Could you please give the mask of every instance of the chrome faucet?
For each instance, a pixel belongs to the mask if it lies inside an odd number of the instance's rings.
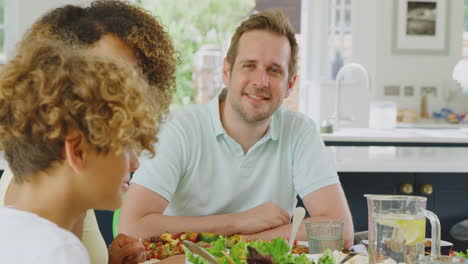
[[[356,69],[363,73],[366,82],[367,88],[368,89],[370,94],[370,89],[371,85],[369,76],[368,72],[364,66],[360,64],[356,63],[351,63],[344,65],[338,72],[336,78],[336,106],[334,116],[334,121],[333,129],[334,131],[338,131],[340,127],[339,122],[340,124],[340,120],[343,120],[340,113],[340,100],[341,82],[345,71],[351,69]]]

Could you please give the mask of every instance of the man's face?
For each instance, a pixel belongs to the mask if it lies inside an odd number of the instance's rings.
[[[237,56],[233,66],[225,60],[223,68],[223,82],[228,88],[226,103],[240,118],[249,123],[261,122],[269,118],[280,106],[284,99],[288,97],[296,79],[294,75],[288,83],[288,65],[290,57],[290,47],[288,39],[284,36],[280,36],[266,31],[256,30],[252,30],[244,33],[240,39],[238,46]]]

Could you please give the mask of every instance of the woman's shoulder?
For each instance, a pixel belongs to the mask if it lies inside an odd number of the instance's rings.
[[[54,223],[35,214],[28,212],[8,207],[2,207],[0,210],[0,233],[3,233],[0,237],[0,247],[7,253],[2,254],[2,258],[18,260],[28,258],[28,256],[14,256],[18,253],[16,249],[19,248],[26,250],[29,257],[35,256],[39,259],[43,257],[47,258],[48,256],[57,255],[58,258],[61,255],[66,256],[83,258],[83,263],[87,263],[85,259],[90,259],[87,255],[86,250],[76,236],[67,230],[60,227]],[[20,247],[17,245],[23,245],[28,248]],[[26,245],[35,245],[30,247]]]

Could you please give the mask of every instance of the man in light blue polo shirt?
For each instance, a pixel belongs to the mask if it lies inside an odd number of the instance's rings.
[[[345,247],[351,246],[353,238],[353,229],[351,217],[335,168],[325,152],[324,145],[312,120],[304,115],[281,107],[284,98],[288,97],[297,77],[297,46],[294,31],[288,21],[280,11],[270,10],[252,16],[238,27],[233,37],[223,68],[223,80],[227,88],[208,104],[187,106],[172,113],[161,130],[155,158],[141,161],[140,169],[136,172],[123,206],[120,222],[120,231],[138,237],[147,237],[168,232],[175,233],[188,231],[217,233],[227,235],[238,233],[250,238],[271,239],[278,236],[288,237],[290,230],[289,219],[299,194],[312,218],[305,219],[342,219],[345,224]],[[297,239],[306,240],[305,229],[302,225]]]

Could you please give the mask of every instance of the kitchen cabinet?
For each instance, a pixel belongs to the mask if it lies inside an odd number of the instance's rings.
[[[340,172],[339,176],[348,201],[353,218],[355,232],[367,230],[368,219],[367,204],[364,194],[403,194],[400,189],[403,184],[409,184],[404,187],[413,187],[412,195],[424,196],[428,198],[427,209],[433,211],[440,219],[442,231],[442,239],[448,241],[453,242],[455,250],[463,250],[468,248],[468,241],[457,241],[450,236],[449,231],[452,226],[458,222],[468,218],[468,207],[466,203],[468,202],[468,173],[416,173],[376,172]],[[428,194],[424,194],[420,187],[426,186],[426,192],[432,188],[432,193]],[[427,221],[427,237],[430,237],[430,225]]]

